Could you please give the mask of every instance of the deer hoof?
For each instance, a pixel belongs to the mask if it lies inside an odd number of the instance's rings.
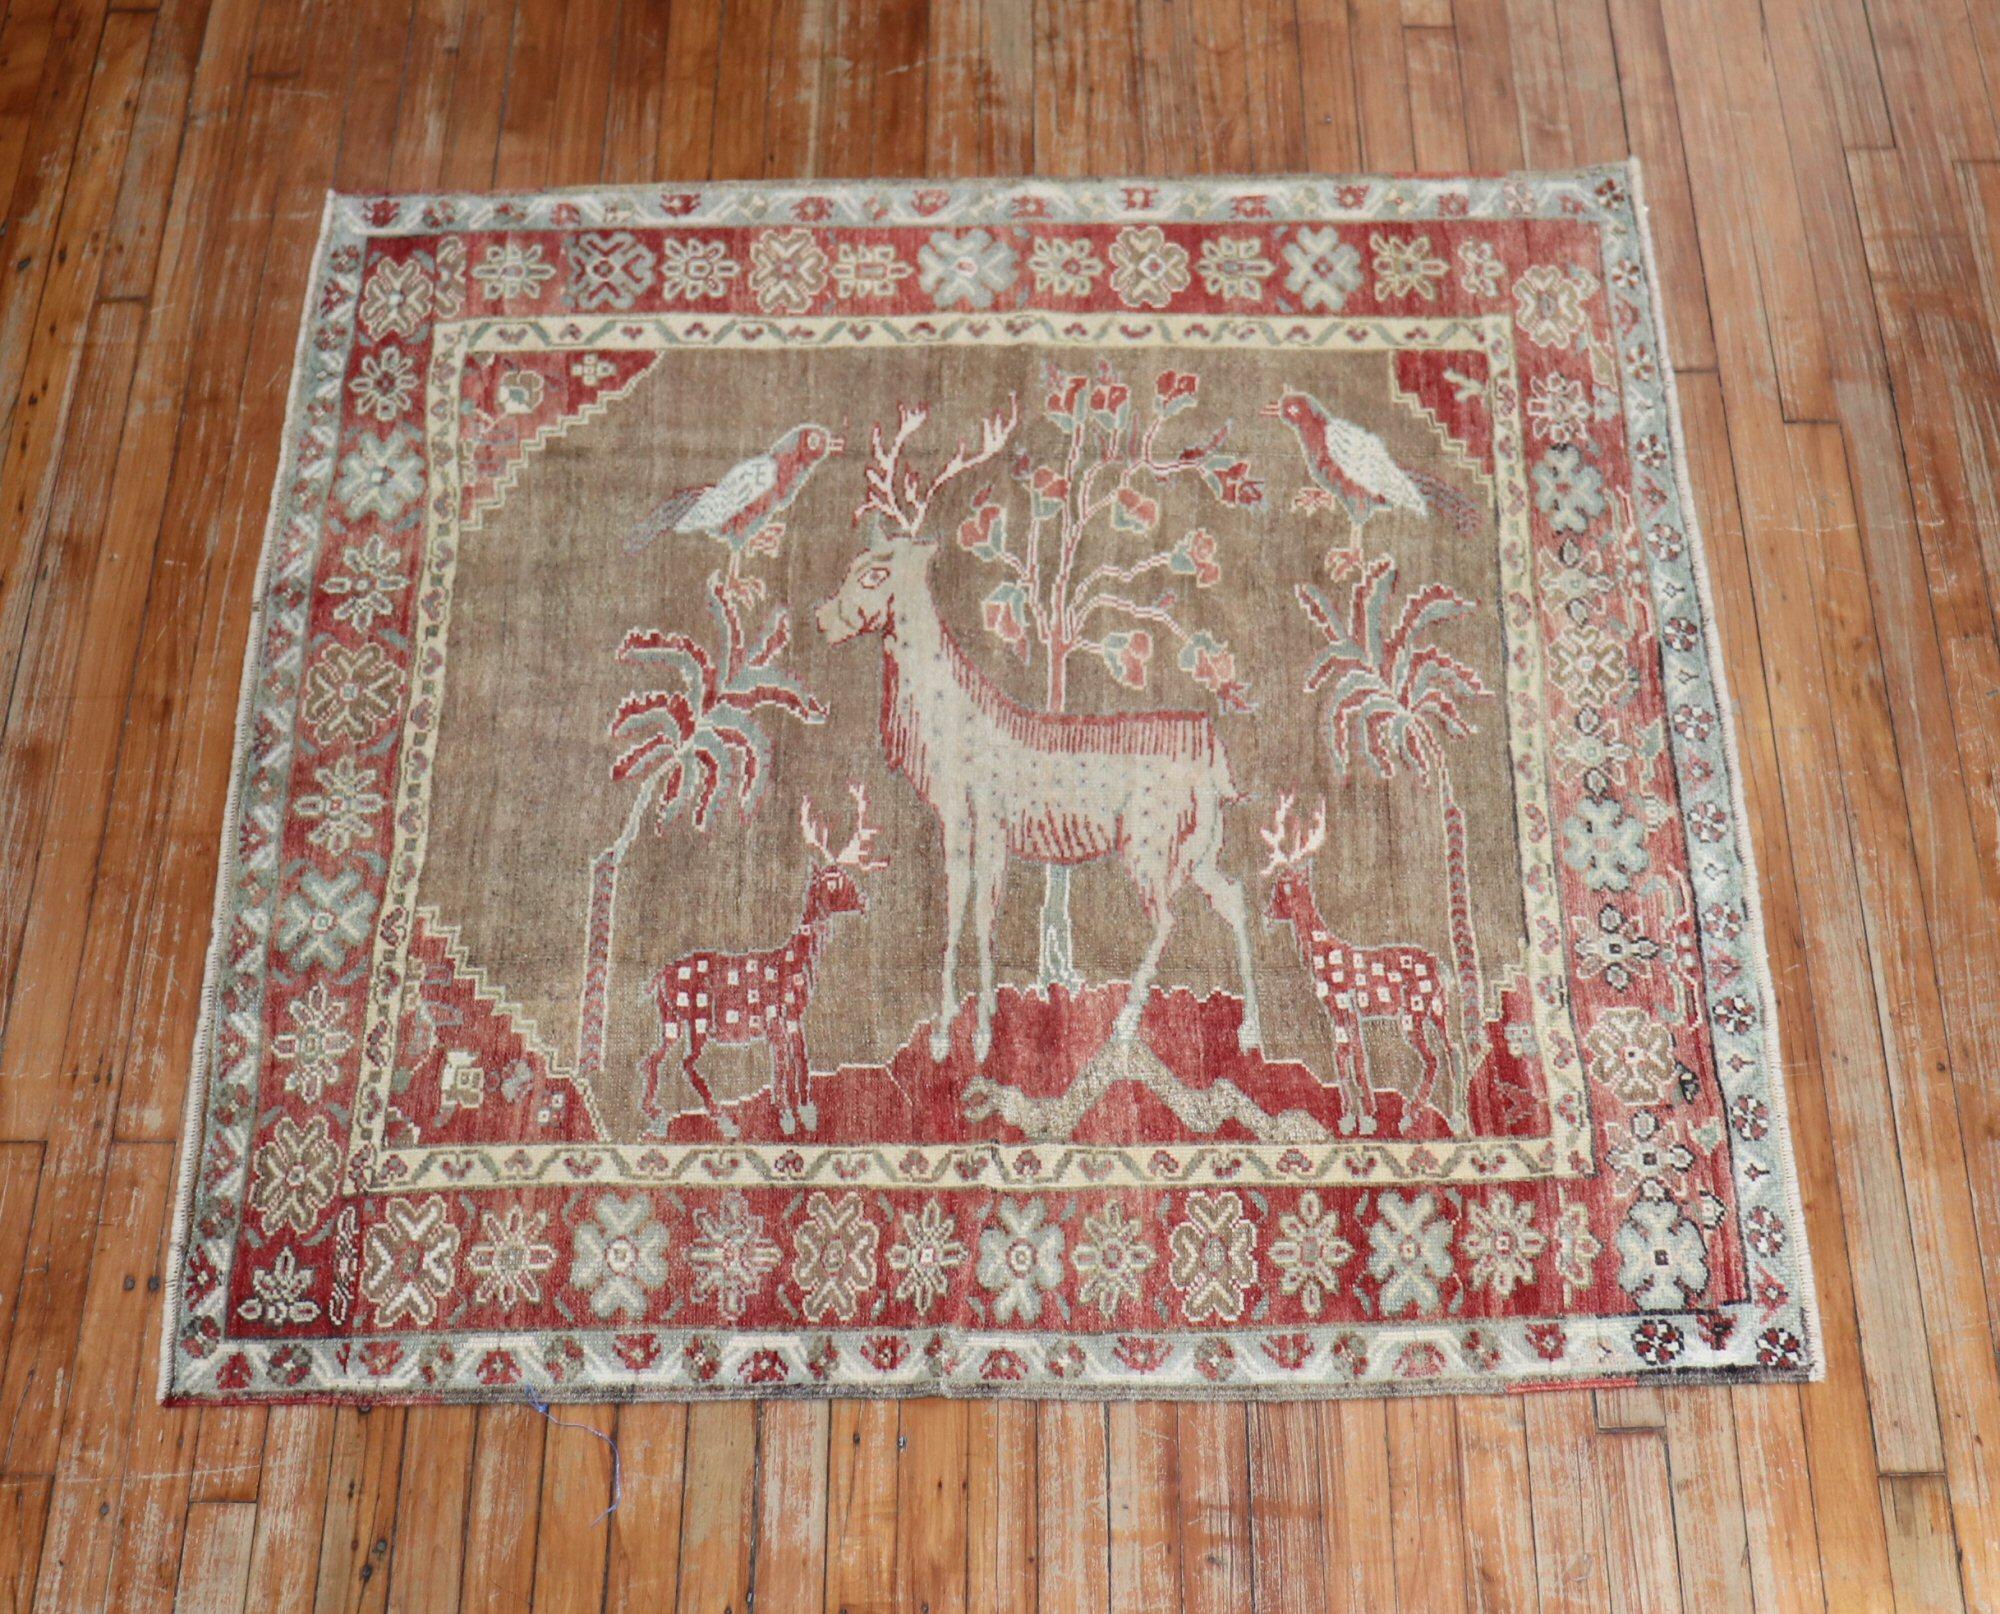
[[[930,1039],[930,1055],[934,1063],[942,1063],[949,1055],[951,1047],[951,1032],[949,1024],[944,1024],[933,1029]]]
[[[798,1129],[798,1122],[789,1110],[780,1115],[780,1127],[783,1134],[788,1137],[794,1135]]]
[[[712,1115],[724,1139],[733,1141],[739,1138],[741,1130],[739,1125],[734,1118],[720,1111],[713,1111]]]
[[[1378,1131],[1378,1118],[1370,1112],[1359,1118],[1359,1130],[1362,1134],[1372,1136]]]
[[[1239,1027],[1238,1042],[1240,1052],[1247,1054],[1259,1051],[1261,1047],[1261,1028],[1253,1023],[1246,1021]]]
[[[818,1119],[816,1103],[807,1102],[800,1105],[797,1114],[800,1127],[807,1132],[816,1131]]]

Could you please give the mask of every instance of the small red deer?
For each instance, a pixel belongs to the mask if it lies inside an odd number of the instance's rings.
[[[801,801],[800,831],[821,860],[807,886],[802,916],[792,935],[776,948],[740,954],[700,951],[675,959],[657,974],[650,989],[661,1023],[659,1044],[640,1064],[644,1082],[643,1107],[657,1125],[665,1125],[659,1106],[659,1084],[667,1057],[678,1047],[682,1070],[711,1117],[728,1138],[739,1136],[739,1124],[719,1106],[696,1061],[707,1043],[767,1043],[773,1060],[771,1084],[785,1135],[817,1128],[817,1110],[811,1098],[803,1019],[814,992],[817,963],[835,915],[866,912],[866,899],[853,876],[887,866],[887,859],[873,857],[865,788],[849,786],[857,807],[855,831],[841,851],[833,852],[808,798]]]
[[[1431,1104],[1441,1057],[1449,1064],[1453,1053],[1447,1023],[1447,977],[1433,953],[1413,945],[1354,946],[1332,934],[1322,919],[1311,884],[1311,861],[1326,839],[1326,807],[1321,802],[1310,834],[1303,832],[1291,811],[1293,796],[1280,797],[1272,827],[1259,833],[1272,853],[1263,875],[1275,876],[1264,917],[1269,925],[1289,925],[1332,1027],[1336,1080],[1343,1099],[1342,1130],[1376,1131],[1375,1092],[1364,1035],[1367,1022],[1393,1020],[1422,1063],[1422,1076],[1415,1096],[1404,1103],[1401,1131],[1408,1133],[1418,1108]],[[1283,843],[1288,827],[1293,840],[1289,851]]]
[[[972,1052],[981,1061],[989,1053],[996,989],[993,947],[1008,862],[1072,865],[1115,858],[1133,881],[1152,931],[1113,1031],[1119,1041],[1134,1039],[1182,889],[1193,884],[1234,933],[1244,1006],[1239,1039],[1246,1050],[1261,1040],[1244,891],[1219,865],[1223,803],[1240,799],[1211,719],[1197,711],[1059,715],[1028,708],[991,683],[938,615],[929,572],[938,545],[923,531],[929,502],[948,482],[998,455],[1017,422],[1013,403],[984,421],[977,449],[963,443],[927,481],[901,461],[906,442],[928,417],[925,409],[904,406],[892,441],[875,427],[865,501],[855,518],[873,517],[874,533],[853,558],[838,591],[817,608],[817,626],[833,645],[872,633],[882,638],[883,691],[880,730],[890,768],[905,775],[941,824],[945,867],[946,913],[939,1015],[932,1032],[932,1058],[945,1059],[958,1006],[955,978],[961,931],[969,908],[980,976]]]

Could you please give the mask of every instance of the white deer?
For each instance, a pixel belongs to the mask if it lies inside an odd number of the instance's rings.
[[[928,416],[924,408],[903,406],[893,441],[874,428],[866,497],[855,518],[871,517],[873,530],[836,593],[817,608],[817,624],[832,644],[873,632],[883,638],[882,738],[890,768],[904,774],[939,819],[945,844],[947,906],[940,1011],[930,1042],[933,1059],[945,1058],[957,1007],[955,979],[959,937],[970,897],[980,973],[974,1055],[983,1062],[991,1045],[996,925],[1009,856],[1040,864],[1076,864],[1116,856],[1132,878],[1153,931],[1114,1029],[1120,1042],[1132,1041],[1174,919],[1173,903],[1190,880],[1233,931],[1244,1005],[1239,1041],[1247,1051],[1261,1041],[1245,892],[1218,864],[1224,803],[1240,799],[1210,717],[1202,713],[1169,711],[1107,715],[1053,714],[1028,707],[1006,695],[976,667],[938,615],[928,572],[938,546],[922,529],[930,501],[946,483],[999,454],[1017,422],[1013,400],[983,423],[977,450],[963,444],[928,482],[902,463],[903,447]]]

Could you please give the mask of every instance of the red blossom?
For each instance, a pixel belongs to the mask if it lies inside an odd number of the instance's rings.
[[[981,1367],[981,1377],[989,1381],[1017,1382],[1025,1379],[1027,1370],[1024,1358],[1014,1350],[1001,1348],[989,1351]]]
[[[1091,388],[1089,406],[1093,412],[1108,416],[1115,417],[1126,408],[1130,400],[1130,390],[1128,386],[1109,377],[1108,373],[1101,375]]]
[[[1421,1379],[1441,1376],[1446,1364],[1441,1348],[1430,1342],[1417,1342],[1406,1346],[1397,1358],[1392,1371],[1396,1377],[1404,1379]]]
[[[614,1350],[626,1367],[633,1372],[642,1372],[654,1366],[660,1358],[662,1351],[661,1341],[657,1335],[650,1333],[621,1334],[614,1339]]]
[[[1073,417],[1077,410],[1078,402],[1089,383],[1087,376],[1058,372],[1050,365],[1046,383],[1048,390],[1044,406],[1046,411],[1053,416]]]
[[[901,1336],[884,1334],[866,1339],[860,1348],[860,1353],[864,1361],[881,1372],[891,1372],[902,1366],[909,1356],[909,1346]]]
[[[1302,1333],[1295,1332],[1268,1336],[1264,1342],[1265,1351],[1275,1364],[1288,1371],[1296,1371],[1310,1358],[1312,1351],[1309,1335]]]
[[[739,1372],[743,1383],[754,1385],[783,1383],[790,1374],[782,1356],[777,1350],[765,1348],[754,1351],[744,1362]]]
[[[1260,504],[1264,497],[1264,486],[1252,476],[1247,461],[1237,461],[1216,467],[1213,472],[1216,493],[1224,504],[1242,507],[1250,507]]]
[[[488,1351],[475,1370],[480,1382],[490,1387],[511,1385],[519,1382],[522,1376],[519,1362],[510,1350],[496,1348]]]
[[[1165,1362],[1169,1353],[1169,1343],[1163,1339],[1140,1336],[1125,1336],[1120,1338],[1113,1350],[1114,1359],[1130,1372],[1143,1374],[1157,1371]]]
[[[366,1342],[362,1348],[363,1364],[369,1375],[375,1377],[384,1377],[391,1373],[400,1362],[404,1353],[401,1343],[392,1339],[375,1339]]]

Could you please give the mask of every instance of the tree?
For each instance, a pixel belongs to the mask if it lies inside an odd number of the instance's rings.
[[[1195,477],[1226,508],[1255,508],[1265,495],[1245,460],[1229,452],[1230,422],[1177,450],[1163,452],[1159,442],[1165,423],[1196,405],[1199,382],[1192,373],[1168,370],[1157,375],[1143,420],[1135,412],[1131,389],[1105,360],[1088,376],[1045,365],[1043,415],[1058,435],[1059,455],[1043,461],[1024,451],[1015,457],[1012,473],[1027,497],[1026,531],[1015,537],[1006,505],[990,486],[980,491],[957,533],[957,545],[1006,574],[981,602],[984,625],[1024,664],[1041,651],[1048,711],[1066,710],[1072,657],[1091,657],[1123,688],[1146,689],[1161,640],[1176,650],[1175,666],[1205,688],[1223,711],[1248,712],[1253,703],[1226,642],[1184,621],[1180,592],[1173,581],[1208,589],[1222,578],[1215,537],[1199,526],[1160,547],[1160,488],[1180,478]],[[1041,979],[1074,984],[1067,866],[1048,864],[1041,927]],[[1125,550],[1149,545],[1130,562],[1106,558],[1085,568],[1083,550],[1092,537]]]
[[[609,735],[627,743],[609,769],[613,781],[638,785],[619,837],[593,860],[586,926],[586,969],[579,1028],[578,1076],[587,1082],[601,1071],[617,881],[622,864],[652,810],[659,834],[683,815],[697,833],[710,829],[719,804],[733,802],[741,819],[751,818],[768,788],[770,742],[755,714],[769,708],[810,725],[825,721],[826,707],[779,663],[790,639],[789,613],[776,608],[754,642],[745,636],[741,612],[762,590],[731,570],[732,574],[711,573],[707,588],[719,646],[715,655],[689,635],[644,628],[629,629],[617,654],[622,663],[664,666],[678,677],[679,686],[630,692],[620,701],[609,723]]]
[[[1380,554],[1354,580],[1342,612],[1313,584],[1297,584],[1297,599],[1329,645],[1304,681],[1308,693],[1333,685],[1323,718],[1329,745],[1343,769],[1351,766],[1355,741],[1384,780],[1408,766],[1421,786],[1437,792],[1447,853],[1450,934],[1464,1045],[1470,1057],[1478,1047],[1483,1017],[1483,987],[1472,920],[1464,813],[1455,798],[1443,741],[1468,737],[1475,729],[1463,710],[1470,701],[1492,694],[1475,669],[1425,639],[1438,626],[1472,610],[1472,603],[1443,584],[1431,584],[1406,597],[1391,619],[1397,576],[1394,558]]]

